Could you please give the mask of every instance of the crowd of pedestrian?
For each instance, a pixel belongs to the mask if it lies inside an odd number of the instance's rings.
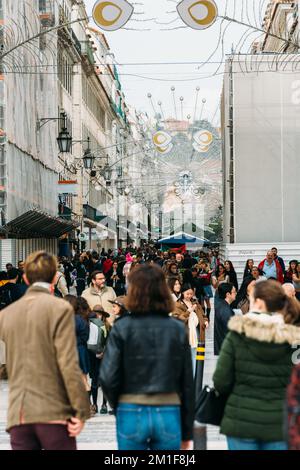
[[[295,361],[295,347],[300,345],[300,264],[296,259],[285,265],[276,248],[269,250],[262,261],[256,265],[252,259],[247,260],[240,288],[234,264],[229,260],[221,261],[217,250],[204,250],[192,254],[159,250],[151,245],[139,250],[128,246],[126,250],[78,253],[70,259],[64,257],[57,260],[44,252],[35,253],[16,268],[9,263],[0,275],[0,341],[1,372],[8,375],[10,386],[8,425],[13,449],[34,448],[76,449],[75,439],[81,431],[86,420],[98,413],[116,415],[118,444],[120,450],[138,449],[169,450],[192,448],[197,347],[205,342],[206,331],[211,325],[211,311],[214,304],[214,354],[219,357],[213,381],[217,392],[228,397],[220,430],[227,436],[229,449],[271,449],[300,448],[300,374]],[[98,390],[102,387],[102,406],[98,410]],[[30,383],[20,380],[30,371]],[[288,430],[284,436],[284,423]]]

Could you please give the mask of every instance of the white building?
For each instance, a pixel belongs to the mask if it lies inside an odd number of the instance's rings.
[[[276,56],[269,55],[231,56],[227,58],[222,101],[223,173],[224,225],[224,234],[223,257],[232,260],[236,265],[240,274],[243,269],[247,258],[254,258],[255,262],[262,260],[268,248],[277,246],[286,263],[293,258],[300,258],[300,243],[299,190],[300,168],[299,152],[300,138],[299,130],[300,122],[300,92],[299,73],[294,71],[293,63],[288,60],[289,56],[282,57],[286,64],[285,69],[278,73],[276,69]]]

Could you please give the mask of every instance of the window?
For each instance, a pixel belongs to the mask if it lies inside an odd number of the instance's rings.
[[[60,82],[67,92],[71,95],[72,95],[73,87],[73,64],[72,60],[68,54],[64,51],[60,50],[58,54],[58,77]]]
[[[67,1],[66,0],[62,0],[59,9],[59,14],[60,24],[62,24],[69,23],[71,20],[71,10],[69,5]],[[71,28],[70,26],[69,28]]]
[[[96,93],[86,77],[84,75],[82,82],[82,91],[83,101],[99,123],[103,130],[106,130],[106,114],[104,109]]]
[[[86,149],[87,147],[87,139],[90,138],[90,148],[92,152],[96,154],[97,157],[100,153],[103,154],[100,151],[102,148],[95,137],[92,134],[87,127],[83,124],[82,127],[82,138],[84,142],[83,144],[83,148]]]

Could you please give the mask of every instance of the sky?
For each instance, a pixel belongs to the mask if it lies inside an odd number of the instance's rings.
[[[138,110],[147,112],[152,116],[161,110],[157,103],[161,100],[164,117],[175,117],[176,111],[178,118],[186,118],[189,113],[192,117],[214,119],[214,125],[219,125],[219,107],[223,78],[223,67],[221,63],[226,55],[237,45],[245,32],[249,31],[245,27],[219,19],[213,26],[204,31],[198,31],[187,28],[163,31],[162,29],[184,26],[176,12],[177,0],[137,0],[134,4],[136,13],[145,12],[133,16],[125,28],[114,32],[104,32],[117,63],[121,81],[127,102]],[[217,0],[220,15],[226,15],[260,27],[266,1],[260,0]],[[253,30],[244,45],[248,47],[260,34]],[[91,15],[95,0],[85,0],[88,14]],[[155,20],[143,21],[154,18],[161,23],[175,21],[167,26],[156,24]],[[159,64],[154,65],[135,65],[148,62]],[[172,85],[175,89],[175,104],[171,89]],[[197,100],[196,86],[201,88]],[[147,96],[149,92],[152,96],[152,104]],[[132,31],[128,28],[135,28],[141,31]],[[184,97],[182,109],[180,97]],[[202,99],[207,100],[203,106]],[[134,65],[121,65],[130,63]],[[113,58],[108,57],[109,62]],[[206,62],[210,57],[210,63]]]

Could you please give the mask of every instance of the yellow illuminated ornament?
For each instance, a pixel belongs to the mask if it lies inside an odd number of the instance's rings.
[[[199,153],[204,153],[208,152],[208,151],[210,147],[210,145],[204,146],[206,145],[200,145],[195,142],[193,144],[193,148]]]
[[[156,149],[158,153],[163,154],[168,154],[173,148],[173,144],[171,143],[166,147],[161,147],[157,146]]]
[[[193,137],[194,141],[193,143],[193,147],[196,151],[200,153],[207,153],[213,141],[213,135],[210,131],[206,130],[201,130],[197,132],[196,132]]]
[[[186,25],[194,29],[201,30],[205,29],[211,26],[216,20],[218,16],[218,9],[216,4],[214,0],[183,0],[177,5],[177,10],[181,18]]]
[[[169,145],[172,141],[172,137],[167,133],[163,131],[157,131],[152,137],[153,142],[156,147],[165,148],[169,146]]]
[[[129,20],[133,14],[134,8],[130,3],[125,0],[97,0],[93,8],[93,18],[96,24],[102,29],[106,31],[114,31],[119,29],[123,27]]]
[[[204,130],[200,130],[193,136],[196,143],[201,146],[206,146],[211,144],[213,140],[213,135],[210,131]]]

